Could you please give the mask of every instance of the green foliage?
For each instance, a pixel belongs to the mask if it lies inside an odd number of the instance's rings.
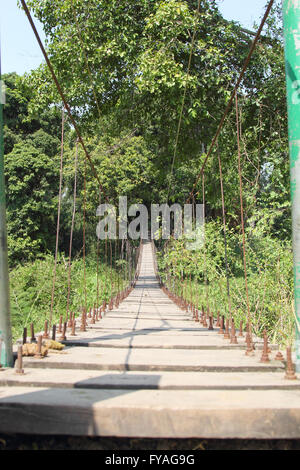
[[[13,331],[14,340],[21,336],[24,327],[29,328],[30,323],[34,323],[36,331],[42,331],[45,320],[49,318],[53,280],[54,259],[50,254],[41,259],[21,265],[12,270],[10,274],[11,292],[11,308]],[[60,315],[66,316],[68,275],[68,259],[61,255],[57,264],[53,318],[53,322],[58,322]],[[111,295],[115,295],[118,286],[125,288],[122,266],[112,269],[102,262],[99,268],[99,302],[109,299]],[[82,259],[78,258],[72,262],[70,300],[70,311],[78,312],[84,304],[84,285],[83,280],[84,272]],[[89,257],[86,264],[86,284],[88,295],[88,308],[92,308],[97,299],[97,269],[95,257]]]
[[[29,109],[31,102],[35,99],[36,93],[32,84],[26,84],[22,78],[15,73],[11,73],[1,76],[5,83],[6,95],[6,103],[4,106],[4,122],[5,130],[4,134],[5,146],[5,153],[9,153],[12,149],[14,143],[21,141],[28,136],[41,129],[48,134],[56,136],[60,133],[59,129],[60,123],[60,114],[55,107],[48,107],[38,111],[37,109],[29,115]]]
[[[52,247],[55,235],[53,231],[56,203],[54,194],[58,192],[58,167],[56,159],[51,159],[26,141],[15,145],[13,151],[5,157],[6,178],[7,186],[7,213],[9,248],[9,255],[11,262],[14,262],[34,257]]]
[[[101,2],[101,9],[96,0],[88,2],[83,0],[51,1],[30,0],[29,4],[43,24],[48,37],[48,52],[56,73],[74,113],[87,134],[106,136],[96,147],[106,164],[110,156],[114,160],[114,153],[105,154],[105,147],[110,138],[111,143],[130,132],[142,137],[151,162],[148,167],[155,176],[154,195],[161,201],[166,199],[169,184],[171,188],[170,201],[184,203],[201,165],[201,157],[210,143],[235,81],[249,50],[251,39],[236,23],[223,20],[215,1],[202,0],[198,17],[196,13],[197,2],[189,0]],[[261,210],[277,210],[278,216],[274,222],[274,231],[280,230],[286,238],[290,237],[289,185],[284,70],[280,5],[275,2],[262,39],[257,46],[242,83],[240,96],[242,161],[247,218],[255,216]],[[238,194],[235,116],[231,114],[219,140],[219,149],[222,158],[227,209],[230,216],[230,225],[234,227],[239,205]],[[46,106],[61,102],[45,64],[22,81],[24,87],[31,85],[36,92],[30,104],[30,109],[33,114]],[[206,182],[210,216],[221,215],[217,158],[213,156],[207,166]],[[185,100],[173,175],[169,174],[174,151],[174,143],[185,89]],[[122,184],[117,183],[117,191],[131,190],[130,172],[124,171],[118,178],[122,178]],[[187,73],[192,36],[195,31],[195,39],[189,75]],[[153,188],[152,180],[147,176],[143,182]],[[105,169],[103,181],[106,188],[108,174]],[[95,140],[89,139],[93,150]],[[110,171],[113,182],[117,176]],[[115,156],[121,156],[119,150]]]
[[[149,206],[152,201],[156,199],[156,190],[155,185],[157,177],[157,171],[153,162],[155,158],[154,154],[149,150],[142,136],[135,136],[127,137],[121,136],[118,138],[104,138],[97,142],[90,142],[93,149],[91,154],[101,177],[101,182],[105,192],[112,203],[118,204],[118,196],[127,196],[129,204],[138,203],[143,203]],[[88,197],[91,202],[98,200],[94,182],[92,178],[88,178]]]
[[[28,107],[34,95],[33,88],[25,85],[21,78],[14,73],[3,76],[6,87],[6,103],[4,107],[5,172],[7,193],[7,208],[9,259],[11,266],[22,260],[27,260],[53,249],[55,237],[53,228],[57,203],[58,181],[58,162],[57,155],[59,148],[59,115],[55,108],[45,110],[37,117],[29,116]]]
[[[287,344],[292,340],[294,329],[293,285],[292,252],[290,244],[268,236],[261,237],[259,229],[248,236],[246,245],[247,261],[247,276],[250,311],[254,332],[259,336],[266,327],[272,339],[282,344]],[[228,315],[228,307],[226,265],[224,254],[224,244],[221,221],[217,222],[209,222],[205,224],[205,241],[200,248],[191,250],[191,246],[187,239],[172,240],[159,255],[159,267],[162,278],[172,290],[192,301],[200,308],[204,305],[209,305],[211,310],[216,314],[217,310],[224,315]],[[237,325],[240,321],[247,322],[248,312],[245,287],[242,246],[242,238],[232,230],[227,229],[227,242],[228,268],[232,313]]]
[[[29,4],[43,25],[48,38],[48,52],[56,73],[73,111],[88,130],[101,110],[100,120],[113,117],[114,128],[121,129],[138,127],[139,131],[154,144],[159,155],[160,171],[165,170],[170,161],[184,89],[187,89],[185,107],[180,138],[178,143],[181,161],[195,157],[199,151],[199,143],[209,143],[215,128],[215,122],[221,114],[228,98],[228,91],[248,50],[249,41],[237,26],[223,20],[214,1],[202,0],[198,19],[196,15],[197,1],[186,0],[148,1],[132,0],[124,2],[108,1],[101,2],[101,9],[97,0],[87,2],[83,0],[51,1],[30,0]],[[45,64],[28,76],[26,82],[33,84],[37,94],[31,105],[35,111],[50,103],[59,103],[60,99]],[[187,72],[191,46],[191,40],[194,30],[196,35],[189,77]],[[238,53],[233,57],[232,51],[236,48]]]

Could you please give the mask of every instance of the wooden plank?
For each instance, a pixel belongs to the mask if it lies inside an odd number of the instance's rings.
[[[98,371],[81,369],[77,370],[63,369],[32,369],[26,368],[24,375],[18,375],[12,370],[6,370],[0,374],[0,386],[18,386],[60,388],[130,389],[191,390],[245,390],[249,389],[256,390],[267,390],[274,389],[279,390],[300,389],[300,381],[285,380],[283,372],[275,373],[248,372],[240,373],[234,373],[230,372],[223,374],[211,372],[195,373],[185,372],[183,377],[182,372],[165,372],[156,373],[144,371],[138,372]]]
[[[118,370],[122,371],[126,370],[139,371],[143,370],[154,371],[191,371],[195,372],[214,371],[224,372],[235,371],[279,371],[283,369],[283,364],[278,361],[272,361],[269,363],[260,363],[258,356],[250,357],[246,356],[243,351],[223,350],[204,350],[200,352],[196,350],[174,349],[175,350],[153,349],[133,349],[131,350],[119,348],[110,349],[89,347],[90,348],[74,347],[61,354],[51,354],[47,357],[43,359],[29,358],[24,358],[24,366],[29,367],[87,369],[92,370]]]
[[[300,439],[300,408],[299,391],[286,390],[282,391],[271,390],[267,391],[218,391],[214,390],[202,391],[176,391],[146,390],[128,391],[122,390],[54,389],[19,387],[13,389],[9,387],[0,387],[0,433],[56,434],[98,436],[174,438],[192,438],[287,439]]]

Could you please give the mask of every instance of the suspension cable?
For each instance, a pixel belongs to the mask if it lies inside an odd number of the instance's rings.
[[[248,284],[247,273],[246,250],[246,244],[244,222],[243,194],[242,174],[241,163],[240,135],[240,123],[239,114],[238,97],[236,92],[235,98],[236,120],[237,145],[238,149],[238,167],[239,179],[240,197],[241,219],[241,224],[243,244],[243,258],[244,270],[245,286],[247,306],[247,312],[248,324],[250,339],[252,345],[252,321],[250,309],[249,299]]]
[[[98,237],[97,238],[97,292],[96,296],[97,300],[97,310],[99,307],[99,255],[100,241]],[[99,187],[99,205],[101,205],[101,191]]]
[[[61,210],[62,190],[63,168],[64,139],[64,125],[65,121],[64,116],[64,110],[62,110],[61,136],[61,143],[60,166],[59,188],[58,203],[57,220],[56,237],[55,256],[53,272],[53,277],[51,297],[50,315],[49,320],[50,326],[51,328],[53,315],[54,297],[55,293],[56,275],[57,262],[58,252],[59,235],[60,227],[60,220]]]
[[[209,300],[208,285],[207,264],[207,252],[206,243],[205,222],[205,176],[203,172],[202,177],[202,185],[203,205],[203,226],[204,230],[203,232],[204,260],[204,275],[205,289],[207,308],[207,312],[209,316]]]
[[[226,221],[225,202],[224,193],[223,178],[222,165],[218,142],[217,143],[217,150],[219,167],[220,179],[220,185],[222,205],[223,230],[224,240],[224,248],[225,266],[226,270],[227,292],[228,308],[230,323],[232,319],[231,301],[230,288],[229,270],[228,266],[227,245],[227,232]]]
[[[113,270],[112,272],[113,266],[113,255],[111,239],[109,239],[110,253],[110,288],[111,286],[110,295],[112,301],[114,285],[113,280]]]
[[[85,157],[84,162],[84,194],[83,215],[83,255],[84,275],[84,291],[85,313],[87,310],[87,298],[86,277],[86,163],[87,161]]]
[[[72,252],[73,236],[75,220],[76,208],[77,186],[77,173],[78,151],[78,140],[77,138],[76,143],[75,159],[74,166],[74,180],[73,203],[73,209],[71,227],[69,246],[69,251],[68,274],[68,286],[67,299],[66,318],[66,322],[68,321],[69,309],[70,298],[71,278],[71,260]]]
[[[107,290],[107,279],[108,257],[107,250],[108,252],[107,239],[106,233],[105,236],[105,272],[104,289],[105,293],[104,306],[106,308]]]

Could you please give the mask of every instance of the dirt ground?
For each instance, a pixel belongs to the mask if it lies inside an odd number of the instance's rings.
[[[127,450],[169,450],[173,451],[184,450],[192,451],[219,450],[300,450],[300,440],[210,440],[188,439],[139,439],[117,438],[97,438],[62,436],[45,436],[23,435],[8,435],[0,434],[0,450],[112,450],[116,451]]]

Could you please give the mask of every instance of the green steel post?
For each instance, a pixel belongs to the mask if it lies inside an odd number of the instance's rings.
[[[1,364],[6,367],[13,367],[12,339],[10,317],[9,288],[8,262],[7,253],[6,213],[5,183],[4,174],[4,151],[3,128],[3,116],[4,90],[1,79],[1,56],[0,59],[0,356]]]
[[[294,262],[294,291],[296,322],[296,370],[300,373],[300,333],[299,329],[300,315],[300,0],[283,0],[282,4],[283,12],[285,51],[287,98],[289,129],[290,171],[292,211],[293,250]]]

